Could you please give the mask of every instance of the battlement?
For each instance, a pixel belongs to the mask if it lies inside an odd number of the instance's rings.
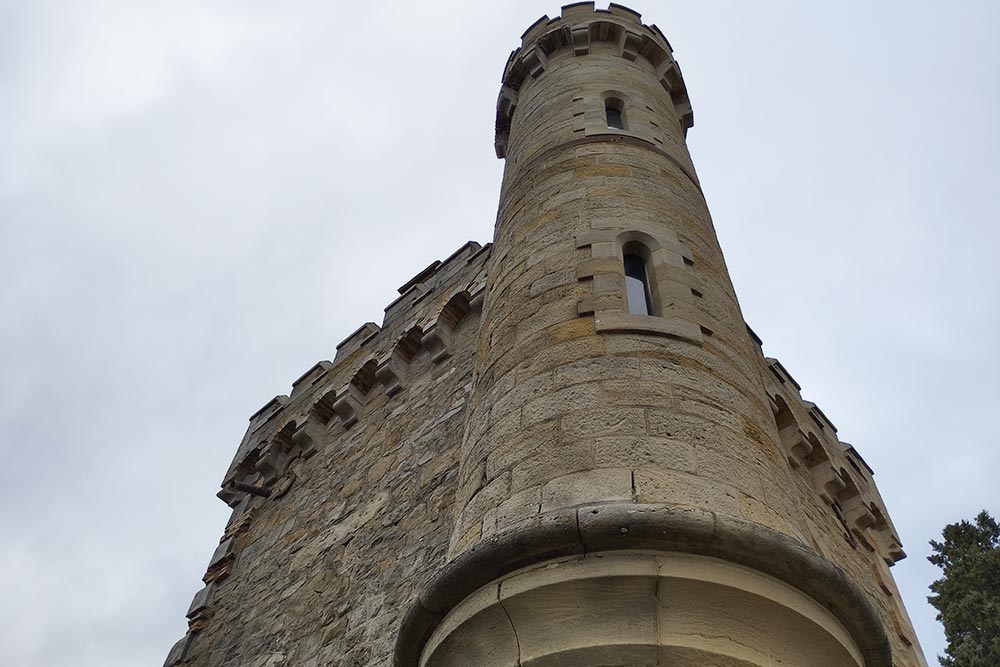
[[[780,443],[790,467],[798,471],[802,479],[833,513],[843,527],[845,539],[853,545],[862,544],[869,550],[876,553],[889,567],[906,557],[899,537],[873,479],[874,472],[853,445],[840,441],[834,424],[816,404],[802,398],[800,385],[777,359],[764,356],[761,351],[761,358],[770,374],[765,374],[765,383],[777,426]],[[752,334],[759,349],[762,344],[758,336]]]
[[[561,49],[572,48],[575,57],[589,55],[592,43],[601,42],[612,44],[623,59],[632,60],[642,57],[654,67],[660,84],[671,96],[685,130],[693,126],[694,118],[687,92],[679,66],[672,56],[672,47],[657,26],[642,24],[640,13],[612,2],[606,10],[595,9],[594,2],[581,2],[563,6],[561,16],[551,19],[546,15],[541,17],[523,33],[521,46],[511,53],[505,66],[497,105],[495,147],[498,158],[505,158],[512,117],[518,102],[518,94],[526,79],[540,77],[545,70],[550,56]]]
[[[407,385],[410,363],[419,351],[425,350],[436,365],[443,362],[453,354],[453,334],[465,316],[481,309],[491,245],[470,241],[443,260],[434,262],[399,288],[400,296],[386,307],[382,326],[369,322],[356,329],[337,345],[334,361],[321,360],[296,379],[289,394],[276,396],[251,416],[248,430],[224,479],[218,497],[233,507],[255,489],[271,492],[292,460],[299,456],[310,458],[325,431],[334,421],[347,430],[361,418],[370,392],[379,389],[389,397],[398,393]]]

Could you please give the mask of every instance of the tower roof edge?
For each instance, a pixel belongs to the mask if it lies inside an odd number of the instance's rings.
[[[505,66],[497,105],[495,147],[498,158],[506,158],[506,148],[512,117],[518,102],[518,92],[527,79],[539,77],[546,69],[549,56],[562,48],[572,48],[575,56],[587,56],[592,42],[609,42],[620,48],[620,55],[630,61],[642,56],[652,64],[661,85],[688,110],[680,120],[685,129],[693,127],[693,115],[680,69],[673,57],[671,45],[658,27],[643,24],[639,12],[612,2],[607,9],[595,9],[593,2],[580,2],[563,6],[561,16],[551,19],[545,14],[528,27],[521,37],[521,45],[512,52]]]

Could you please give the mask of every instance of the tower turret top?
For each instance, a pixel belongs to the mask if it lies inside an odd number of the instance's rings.
[[[655,69],[661,85],[671,96],[677,109],[686,109],[680,119],[685,130],[693,126],[693,114],[679,66],[673,57],[670,43],[656,25],[643,25],[640,13],[612,2],[606,10],[595,9],[594,2],[580,2],[563,6],[559,17],[542,16],[523,33],[521,46],[512,52],[505,66],[497,106],[495,145],[498,158],[505,158],[511,121],[521,87],[528,78],[537,78],[545,71],[549,57],[562,48],[572,48],[574,56],[589,55],[592,42],[606,42],[615,45],[624,59],[633,60],[642,57],[649,61]]]

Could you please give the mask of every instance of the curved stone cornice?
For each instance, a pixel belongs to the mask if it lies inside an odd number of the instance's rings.
[[[511,53],[504,70],[497,106],[495,145],[498,158],[505,157],[512,116],[517,104],[519,90],[528,77],[538,77],[545,70],[549,55],[564,47],[572,47],[576,56],[588,55],[591,42],[608,42],[617,45],[621,56],[629,60],[642,56],[653,65],[660,83],[673,100],[683,127],[687,129],[693,126],[693,113],[680,69],[672,55],[672,48],[663,34],[655,25],[647,26],[642,23],[640,14],[623,6],[612,3],[607,10],[595,10],[593,2],[582,2],[563,6],[561,16],[554,18],[543,16],[528,28],[522,36],[522,45]]]
[[[445,565],[412,602],[403,619],[394,651],[394,667],[417,667],[424,645],[445,616],[471,593],[488,584],[525,567],[556,558],[600,552],[644,550],[710,556],[748,567],[791,585],[823,606],[844,626],[863,654],[866,667],[892,667],[890,644],[880,620],[863,591],[844,572],[798,541],[763,525],[701,509],[683,509],[659,505],[619,504],[565,509],[540,515],[484,540]]]

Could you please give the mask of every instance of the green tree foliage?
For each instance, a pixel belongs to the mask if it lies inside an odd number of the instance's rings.
[[[1000,525],[984,510],[975,519],[974,523],[964,521],[946,526],[943,531],[943,542],[930,541],[934,553],[927,558],[930,562],[942,568],[944,575],[930,586],[932,594],[927,600],[939,611],[937,619],[943,623],[948,646],[939,660],[944,667],[1000,667]]]

